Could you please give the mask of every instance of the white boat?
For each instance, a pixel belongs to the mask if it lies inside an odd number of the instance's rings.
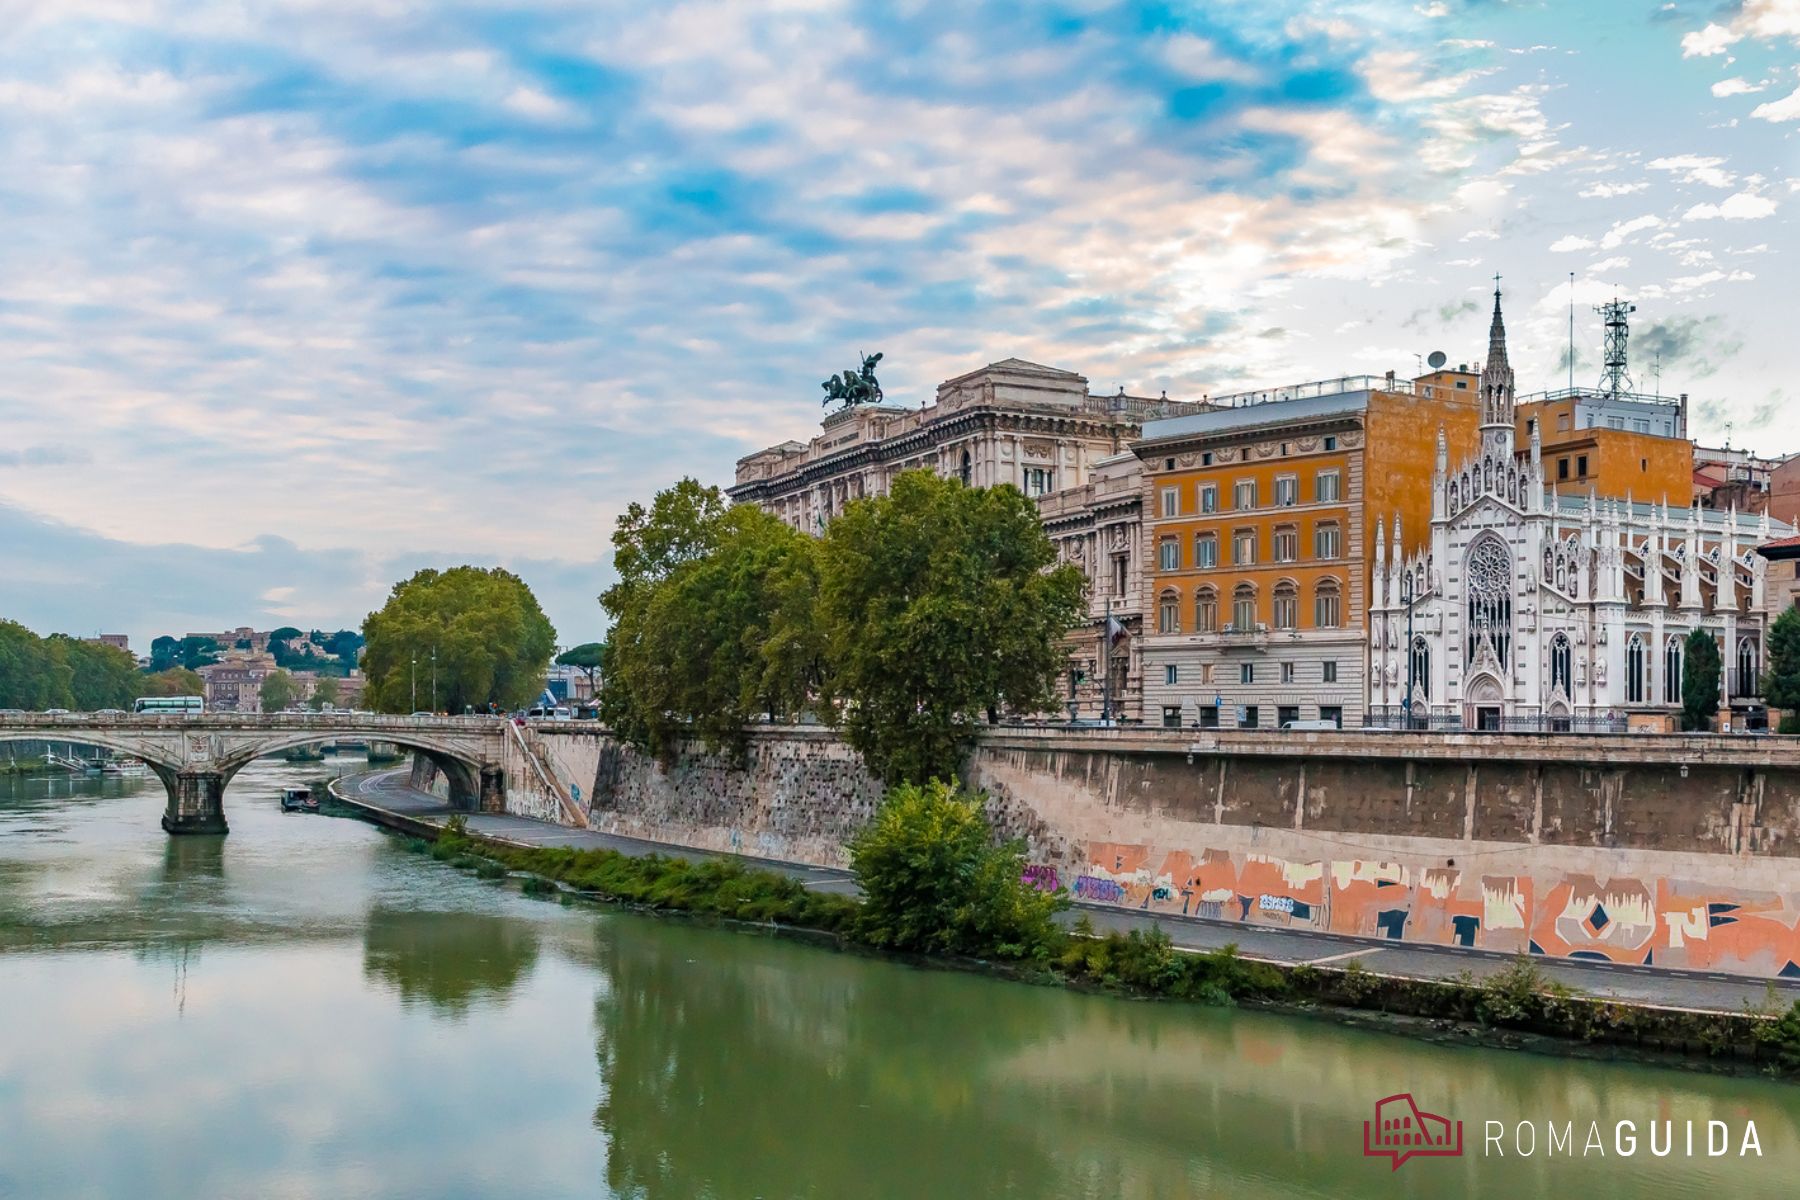
[[[149,770],[147,766],[140,758],[121,758],[106,761],[101,767],[102,774],[110,777],[139,778],[148,776]]]

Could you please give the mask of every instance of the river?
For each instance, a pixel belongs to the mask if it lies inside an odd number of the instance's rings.
[[[156,781],[0,779],[0,1196],[448,1200],[457,1197],[1245,1197],[1734,1197],[1792,1195],[1800,1184],[1800,1087],[1426,1043],[1310,1019],[1096,997],[884,962],[689,922],[534,900],[407,852],[400,840],[355,820],[278,812],[279,786],[321,774],[322,767],[254,763],[226,794],[229,837],[168,839],[156,825],[164,796]],[[1377,1098],[1399,1091],[1465,1124],[1464,1155],[1392,1161],[1363,1156],[1363,1127]],[[1678,1156],[1652,1157],[1646,1128],[1673,1120]],[[1572,1123],[1576,1153],[1547,1155],[1545,1124]],[[1731,1153],[1706,1157],[1707,1120],[1727,1122]],[[1636,1154],[1621,1158],[1615,1124],[1636,1122]],[[1504,1159],[1483,1139],[1488,1119],[1505,1123]],[[1746,1123],[1753,1121],[1762,1157],[1737,1157]],[[1518,1121],[1534,1122],[1535,1154],[1519,1158]],[[1696,1121],[1699,1157],[1679,1157],[1688,1120]],[[1580,1153],[1595,1121],[1605,1154]]]

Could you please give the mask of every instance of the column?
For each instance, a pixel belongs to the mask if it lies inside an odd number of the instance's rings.
[[[221,773],[213,771],[182,771],[171,780],[165,779],[169,802],[160,823],[169,834],[226,834],[228,830],[222,809],[222,796],[225,781]]]

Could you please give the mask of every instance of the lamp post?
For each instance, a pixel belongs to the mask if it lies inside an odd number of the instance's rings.
[[[438,710],[437,675],[437,649],[434,645],[431,652],[431,668],[432,710],[435,714]]]
[[[1413,576],[1409,570],[1402,575],[1401,588],[1401,598],[1406,607],[1407,629],[1405,643],[1406,669],[1406,688],[1402,703],[1403,715],[1406,727],[1409,731],[1414,727],[1411,711],[1414,689],[1414,679],[1415,659],[1413,641],[1413,609],[1414,603]]]
[[[409,711],[417,712],[417,656],[415,651],[411,657],[411,701]]]

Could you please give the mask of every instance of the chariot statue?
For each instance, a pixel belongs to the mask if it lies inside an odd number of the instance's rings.
[[[860,369],[847,370],[824,381],[821,385],[826,394],[823,405],[828,407],[835,402],[847,407],[859,404],[881,402],[883,393],[875,375],[875,367],[883,357],[883,353],[863,356]]]

